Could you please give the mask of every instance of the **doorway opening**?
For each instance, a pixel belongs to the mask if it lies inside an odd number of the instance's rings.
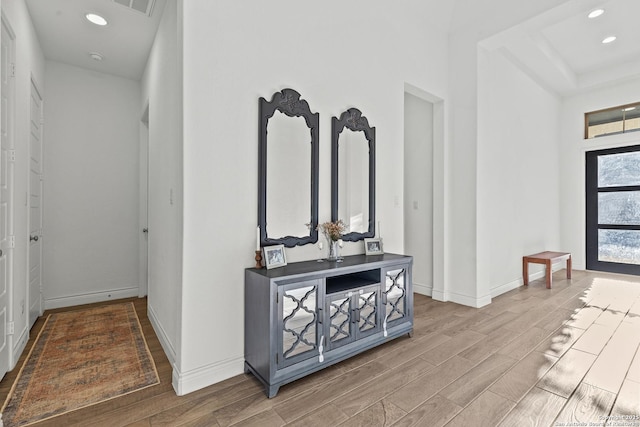
[[[433,288],[433,168],[434,121],[434,104],[418,96],[405,92],[404,97],[404,251],[414,257],[413,279],[416,290],[424,294],[430,295]]]
[[[43,98],[37,85],[32,76],[31,83],[31,93],[29,155],[29,225],[28,273],[29,285],[28,293],[29,307],[29,319],[28,323],[29,329],[33,326],[37,318],[43,314],[42,293],[42,251],[43,197],[43,128]]]
[[[148,217],[148,203],[149,151],[149,101],[147,100],[146,105],[143,111],[140,121],[140,154],[139,159],[140,163],[139,182],[139,222],[140,226],[139,251],[139,297],[145,297],[148,293],[148,246],[149,240]]]
[[[448,180],[447,175],[448,149],[445,143],[445,100],[406,82],[404,88],[405,109],[404,200],[404,231],[405,253],[413,255],[415,260],[414,266],[421,263],[425,268],[414,270],[414,291],[434,298],[440,301],[448,301],[447,244],[448,234],[446,217]],[[421,231],[415,234],[410,226],[411,222],[418,223]]]

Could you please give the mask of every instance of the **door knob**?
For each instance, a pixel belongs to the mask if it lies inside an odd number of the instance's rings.
[[[144,233],[148,233],[148,228],[143,228],[142,231]]]
[[[36,241],[36,243],[39,239],[40,238],[36,235],[34,236],[30,236],[30,241]]]

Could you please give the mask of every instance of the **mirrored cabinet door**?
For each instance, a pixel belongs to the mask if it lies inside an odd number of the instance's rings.
[[[344,293],[328,294],[325,299],[326,303],[325,312],[327,317],[325,334],[328,339],[328,349],[330,350],[379,332],[381,327],[379,311],[380,293],[380,284],[372,285]]]
[[[318,318],[319,280],[295,283],[283,286],[278,289],[278,324],[280,332],[279,337],[278,366],[286,366],[314,356],[318,356]]]
[[[407,293],[406,289],[407,279],[407,272],[405,268],[401,269],[388,270],[384,272],[385,285],[382,297],[382,302],[384,305],[384,318],[383,323],[386,323],[387,327],[391,324],[402,320],[408,315],[407,310]]]
[[[353,313],[351,300],[352,292],[347,293],[343,293],[327,295],[326,300],[326,312],[328,317],[327,321],[328,327],[327,335],[328,339],[328,349],[332,349],[348,343],[354,339],[352,327],[353,317]]]
[[[380,328],[379,311],[380,287],[381,286],[378,285],[362,289],[358,293],[356,301],[356,322],[358,327],[357,332],[357,339],[362,338],[371,334],[378,332]]]

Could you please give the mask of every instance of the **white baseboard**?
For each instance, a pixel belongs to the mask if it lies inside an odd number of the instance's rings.
[[[244,358],[240,357],[234,359],[228,360],[198,368],[181,374],[174,364],[173,370],[172,381],[173,387],[177,395],[181,396],[214,384],[243,373],[244,371]]]
[[[126,298],[137,297],[139,291],[137,286],[137,287],[117,289],[87,294],[76,295],[64,297],[45,299],[44,302],[45,309],[51,309],[67,307],[93,303]]]
[[[517,280],[495,287],[491,289],[491,297],[494,298],[502,294],[510,291],[519,287],[523,285],[523,279],[517,279]],[[529,279],[532,280],[534,279]]]
[[[173,367],[175,365],[176,357],[176,352],[166,332],[159,321],[154,309],[149,303],[147,309],[147,314],[151,324],[170,363]],[[175,373],[175,367],[174,370]]]
[[[450,301],[455,303],[472,307],[477,308],[482,307],[491,303],[491,296],[489,295],[478,298],[472,297],[467,295],[459,294],[451,292],[445,292],[438,290],[433,289],[432,294],[432,298],[436,300],[445,302]]]
[[[523,286],[524,282],[522,278],[510,282],[502,285],[500,285],[495,287],[491,289],[491,297],[494,298],[500,295],[509,291],[517,288]],[[529,282],[545,277],[545,272],[544,268],[536,273],[529,274]],[[564,261],[563,262],[552,264],[552,273],[556,271],[564,269],[566,265]]]
[[[440,290],[432,289],[432,298],[435,300],[445,302],[449,300],[445,299],[446,295],[445,292],[444,292]]]
[[[20,357],[26,348],[29,337],[29,328],[24,328],[20,335],[17,339],[16,343],[17,343],[12,352],[12,358],[10,362],[9,371],[11,371],[15,368]]]
[[[477,298],[465,295],[453,293],[449,293],[449,300],[455,303],[472,307],[478,308],[485,306],[491,303],[491,296],[487,295],[479,298]]]
[[[413,291],[416,293],[428,296],[432,296],[433,286],[431,285],[424,285],[416,283],[413,283]]]

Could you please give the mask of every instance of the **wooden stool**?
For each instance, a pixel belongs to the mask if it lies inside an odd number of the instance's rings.
[[[567,279],[571,279],[572,262],[571,253],[557,252],[547,251],[527,256],[523,256],[522,266],[523,272],[523,279],[525,287],[529,282],[528,267],[528,263],[544,264],[546,267],[546,288],[550,290],[552,281],[552,264],[566,259],[566,269]]]

